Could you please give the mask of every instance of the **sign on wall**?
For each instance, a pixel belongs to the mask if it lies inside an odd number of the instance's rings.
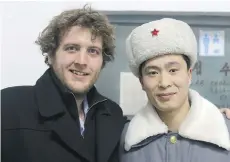
[[[200,30],[199,37],[199,55],[202,56],[224,56],[225,40],[224,35],[224,31],[214,31],[204,30]]]

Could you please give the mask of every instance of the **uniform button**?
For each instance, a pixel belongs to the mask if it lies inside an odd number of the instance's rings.
[[[170,142],[173,144],[174,144],[178,141],[177,140],[176,136],[171,136],[170,138]]]

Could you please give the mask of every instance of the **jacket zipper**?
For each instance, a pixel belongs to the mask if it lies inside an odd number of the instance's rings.
[[[90,106],[87,112],[88,113],[92,107],[98,104],[99,103],[106,101],[108,99],[104,99],[104,100],[97,101],[97,102]],[[73,96],[76,102],[76,98],[75,95],[71,92],[70,92]],[[85,126],[85,122],[87,119],[87,114],[84,121],[84,128]],[[80,119],[78,119],[79,126],[81,127],[80,124]],[[84,138],[84,135],[81,136]],[[78,115],[79,115],[79,114],[78,113]],[[83,134],[84,134],[84,133],[83,132]]]
[[[108,99],[102,99],[104,100],[97,101],[97,102],[90,106],[88,111],[94,106],[99,103],[106,101]],[[76,102],[76,98],[75,95],[71,92],[70,92],[73,96]]]

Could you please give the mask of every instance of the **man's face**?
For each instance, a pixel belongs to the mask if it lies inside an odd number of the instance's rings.
[[[55,56],[49,58],[49,62],[53,68],[57,76],[65,86],[69,89],[74,93],[83,94],[87,92],[91,88],[98,78],[99,74],[101,70],[103,61],[102,52],[102,38],[93,36],[88,28],[84,28],[77,26],[75,26],[70,28],[64,35],[56,52]],[[92,38],[96,38],[93,41]]]
[[[143,89],[146,93],[150,101],[158,110],[163,111],[170,111],[181,108],[188,100],[188,93],[191,77],[191,73],[192,73],[191,69],[187,70],[187,65],[185,61],[181,55],[162,55],[164,56],[159,56],[149,60],[144,65],[141,70],[142,74],[140,80]]]

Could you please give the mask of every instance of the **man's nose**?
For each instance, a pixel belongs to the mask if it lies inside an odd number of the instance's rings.
[[[171,86],[171,80],[169,74],[165,73],[162,73],[160,77],[159,86],[159,87],[163,88],[167,88],[167,87]]]
[[[86,65],[88,61],[88,55],[86,50],[82,49],[76,54],[75,61],[73,61],[77,64],[84,65]]]

